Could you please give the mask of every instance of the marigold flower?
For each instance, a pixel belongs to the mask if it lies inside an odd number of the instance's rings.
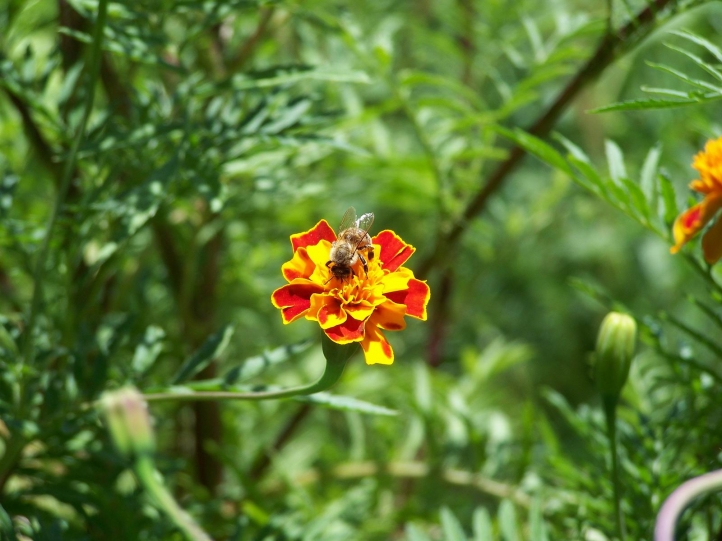
[[[700,173],[700,179],[692,181],[689,188],[704,195],[704,199],[678,216],[673,227],[673,232],[675,244],[671,249],[671,253],[676,253],[708,223],[713,219],[722,206],[722,137],[707,142],[704,150],[696,155],[692,165]],[[722,220],[717,220],[704,235],[702,241],[703,254],[706,261],[711,264],[717,262],[722,256]]]
[[[327,265],[332,243],[338,238],[326,220],[322,220],[308,231],[290,236],[293,252],[293,258],[282,266],[282,273],[289,283],[274,291],[271,298],[273,305],[280,309],[284,325],[303,317],[317,322],[332,341],[341,344],[360,342],[367,364],[391,364],[394,359],[393,350],[381,331],[396,331],[406,328],[405,315],[426,321],[430,290],[426,282],[415,278],[412,271],[402,266],[416,250],[391,231],[385,230],[372,237],[374,256],[368,263],[368,275],[364,271],[359,261],[354,268],[355,276],[343,281],[333,277]]]

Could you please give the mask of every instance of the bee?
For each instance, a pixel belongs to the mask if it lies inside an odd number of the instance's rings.
[[[374,258],[374,250],[368,231],[373,223],[374,217],[373,213],[366,213],[357,219],[354,207],[349,207],[343,217],[339,229],[337,240],[332,243],[329,259],[326,265],[330,270],[332,277],[344,281],[355,275],[353,267],[360,259],[365,273],[368,274],[368,262]]]

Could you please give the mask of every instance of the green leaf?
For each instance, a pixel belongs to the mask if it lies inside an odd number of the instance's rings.
[[[700,103],[706,100],[689,98],[687,99],[672,100],[654,99],[642,99],[630,100],[609,105],[586,111],[591,114],[622,111],[639,110],[661,109],[678,107]]]
[[[516,519],[516,514],[514,506],[510,500],[503,500],[499,506],[498,515],[499,526],[501,535],[503,541],[520,541]]]
[[[466,541],[467,538],[461,525],[457,518],[450,509],[443,506],[440,512],[441,524],[444,537],[444,541]]]
[[[677,205],[676,197],[673,185],[669,178],[663,174],[658,175],[660,189],[664,206],[664,211],[663,218],[665,223],[669,225],[673,223],[679,213]]]
[[[651,62],[646,62],[649,66],[660,71],[671,75],[694,87],[719,94],[722,90],[722,89],[705,81],[693,78],[680,71],[665,65]]]
[[[614,141],[607,139],[609,140],[605,140],[605,149],[610,175],[613,180],[618,183],[624,178],[627,178],[627,175],[622,152],[618,145]]]
[[[189,380],[214,360],[221,355],[229,343],[233,333],[233,329],[230,325],[225,327],[209,337],[201,346],[201,347],[186,360],[172,380],[172,385],[176,385],[185,382]]]
[[[658,194],[657,185],[657,170],[662,149],[661,144],[658,143],[650,149],[645,159],[642,169],[640,179],[640,188],[649,202],[650,207],[656,211]]]
[[[533,499],[529,514],[529,541],[548,541],[548,537],[542,511],[541,499],[537,497]]]
[[[493,541],[493,530],[490,516],[486,508],[478,507],[474,510],[473,517],[473,541]]]
[[[387,416],[396,416],[400,412],[351,397],[320,392],[313,394],[294,397],[295,400],[307,402],[332,409],[347,411],[352,411],[367,414]]]
[[[270,367],[287,361],[299,353],[308,349],[312,343],[309,339],[301,342],[280,347],[264,353],[247,359],[237,366],[228,371],[223,378],[226,385],[232,385],[236,383],[250,379],[260,374]]]
[[[409,523],[405,526],[405,530],[407,541],[431,541],[431,538],[424,532],[419,528],[413,524]]]
[[[342,83],[368,84],[372,81],[364,71],[336,71],[328,69],[318,69],[307,66],[275,67],[261,72],[253,72],[235,75],[232,80],[232,87],[237,90],[243,90],[272,87],[291,84],[306,80],[312,80]]]
[[[151,325],[147,328],[142,342],[136,347],[131,365],[133,371],[138,374],[142,374],[148,370],[154,363],[164,347],[162,342],[165,337],[165,331],[159,327]]]
[[[679,31],[672,31],[671,33],[686,39],[703,47],[708,51],[720,62],[722,62],[722,50],[711,42],[704,38],[687,30],[683,30]]]
[[[492,129],[517,143],[521,147],[541,160],[552,166],[565,172],[571,176],[573,175],[571,168],[561,154],[548,144],[539,138],[532,135],[520,129],[510,130],[495,125]]]

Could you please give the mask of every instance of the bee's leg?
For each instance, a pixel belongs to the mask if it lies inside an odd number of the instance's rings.
[[[325,265],[329,268],[331,268],[331,264],[334,262],[331,260],[329,260]]]
[[[366,260],[361,253],[362,252],[358,252],[358,256],[362,263],[366,276],[368,276],[368,265]]]

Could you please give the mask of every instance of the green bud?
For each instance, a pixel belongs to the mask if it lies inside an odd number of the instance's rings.
[[[112,439],[119,452],[129,457],[134,457],[153,453],[155,449],[154,436],[146,403],[141,394],[134,387],[127,387],[104,393],[100,400],[100,405]]]
[[[623,387],[627,380],[631,363],[635,350],[637,329],[635,320],[631,316],[616,312],[610,312],[603,321],[600,328],[597,340],[595,356],[595,380],[597,388],[605,402],[610,400],[616,403]]]

